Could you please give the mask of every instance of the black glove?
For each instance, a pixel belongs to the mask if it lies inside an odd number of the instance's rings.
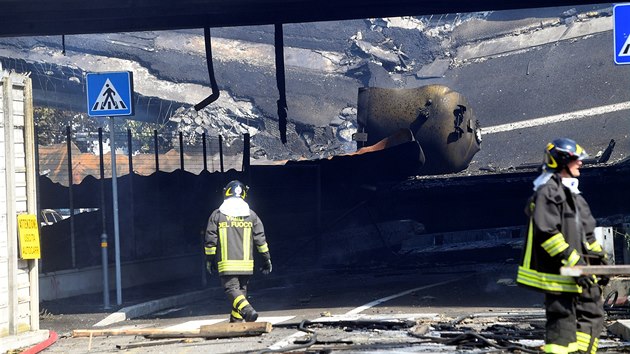
[[[213,273],[217,273],[218,271],[216,264],[213,257],[208,257],[207,255],[206,260],[206,269],[207,271],[211,276]]]
[[[598,277],[598,285],[605,287],[609,283],[610,279],[609,277],[603,275]]]
[[[594,285],[594,280],[592,276],[583,275],[576,278],[576,283],[580,286],[586,288]]]
[[[272,271],[272,264],[270,259],[266,259],[261,269],[262,274],[265,275],[269,275]]]

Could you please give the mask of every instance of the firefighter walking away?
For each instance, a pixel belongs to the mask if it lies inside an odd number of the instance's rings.
[[[263,262],[261,270],[264,275],[268,275],[272,270],[271,259],[262,221],[258,216],[249,206],[245,199],[249,188],[239,181],[235,180],[228,183],[223,190],[224,201],[219,208],[213,211],[208,220],[205,237],[206,270],[211,274],[218,274],[227,297],[231,305],[230,322],[254,322],[259,316],[247,299],[247,286],[254,269],[253,247],[262,256]]]
[[[605,265],[609,263],[601,245],[596,241],[594,233],[596,221],[592,215],[589,206],[578,187],[582,160],[588,156],[583,148],[570,139],[560,138],[548,144],[544,153],[544,162],[541,175],[534,180],[534,192],[527,204],[525,212],[529,218],[529,225],[525,241],[522,260],[518,269],[517,280],[519,284],[545,293],[546,333],[544,353],[570,353],[574,352],[596,354],[599,338],[604,326],[604,315],[602,289],[608,282],[608,278],[584,275],[576,278],[560,275],[561,266],[590,265]]]

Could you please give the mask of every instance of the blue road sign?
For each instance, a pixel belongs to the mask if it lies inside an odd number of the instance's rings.
[[[124,116],[133,115],[132,89],[133,79],[131,72],[103,72],[99,73],[87,73],[86,78],[87,108],[88,115],[93,117],[100,116]]]
[[[613,25],[614,47],[615,53],[614,60],[616,64],[630,64],[630,3],[618,4],[613,7]]]

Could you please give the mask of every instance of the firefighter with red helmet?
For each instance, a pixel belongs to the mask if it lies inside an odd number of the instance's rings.
[[[258,318],[258,314],[247,299],[247,285],[254,269],[253,250],[254,246],[263,259],[262,274],[267,275],[273,270],[268,246],[265,235],[263,224],[257,214],[251,209],[245,199],[249,188],[237,179],[228,183],[223,190],[224,201],[219,208],[213,211],[208,220],[205,237],[206,270],[211,274],[218,274],[225,292],[231,304],[230,322],[253,322]]]
[[[578,187],[582,160],[588,156],[584,149],[573,140],[561,137],[548,144],[546,148],[542,174],[534,180],[534,192],[528,203],[525,211],[530,220],[524,247],[522,261],[518,267],[517,283],[545,293],[546,324],[545,353],[570,353],[575,352],[596,354],[599,338],[604,326],[604,316],[602,288],[608,282],[608,278],[591,276],[572,277],[560,275],[560,268],[564,266],[608,264],[607,257],[601,246],[595,239],[594,232],[596,221],[592,215],[589,206]]]

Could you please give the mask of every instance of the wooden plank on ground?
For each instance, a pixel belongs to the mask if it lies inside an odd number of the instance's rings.
[[[561,267],[560,271],[561,275],[577,277],[583,275],[607,275],[611,276],[618,275],[618,276],[625,275],[630,275],[630,265],[591,265],[587,266],[583,266]]]
[[[154,334],[160,334],[167,335],[172,338],[200,337],[199,334],[199,329],[185,330],[170,330],[155,328],[133,328],[129,329],[85,329],[73,330],[72,335],[74,337],[91,337],[104,336],[146,336]]]
[[[85,329],[73,330],[72,335],[74,337],[120,336],[144,336],[148,338],[222,338],[259,335],[271,332],[273,326],[268,322],[245,322],[243,323],[221,323],[210,325],[205,325],[198,329],[184,330],[172,330],[156,328],[107,329]]]
[[[209,338],[207,339],[239,337],[263,335],[261,334],[271,332],[272,328],[272,324],[268,322],[243,322],[241,323],[220,323],[208,325],[203,325],[200,327],[198,337]],[[148,338],[171,338],[169,333],[156,333],[145,336]]]

